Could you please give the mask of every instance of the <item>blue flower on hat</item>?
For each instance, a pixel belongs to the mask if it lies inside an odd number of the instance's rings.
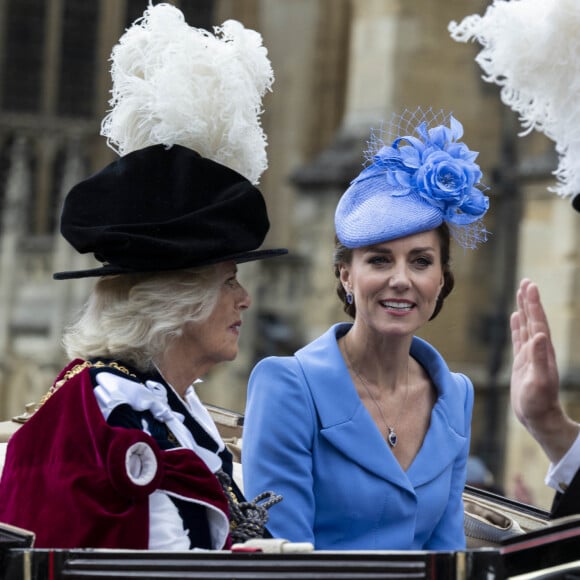
[[[444,221],[457,225],[470,224],[482,218],[489,207],[489,200],[478,187],[482,174],[479,165],[475,163],[478,153],[470,150],[465,144],[459,141],[463,135],[463,125],[453,117],[449,116],[449,127],[441,125],[428,130],[425,121],[416,128],[416,136],[404,136],[396,138],[390,146],[384,146],[374,155],[372,164],[362,171],[353,184],[384,173],[385,183],[392,196],[404,196],[415,191],[423,200],[442,211]]]
[[[359,248],[435,229],[445,222],[454,240],[463,248],[474,248],[481,242],[486,241],[488,233],[482,219],[489,207],[489,198],[483,193],[487,188],[481,184],[482,173],[476,161],[478,153],[470,150],[462,141],[463,127],[453,116],[430,109],[425,111],[419,108],[415,111],[405,110],[402,115],[393,115],[388,132],[388,140],[384,139],[382,130],[378,134],[373,132],[365,156],[369,163],[351,183],[340,199],[335,212],[335,229],[338,240],[348,248]]]

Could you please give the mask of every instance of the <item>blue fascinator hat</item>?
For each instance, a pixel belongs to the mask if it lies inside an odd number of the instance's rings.
[[[463,127],[452,115],[419,109],[414,112],[406,111],[400,116],[393,116],[387,137],[384,131],[372,134],[366,154],[368,164],[352,182],[339,201],[335,214],[335,227],[338,240],[347,248],[358,248],[415,234],[437,228],[444,222],[448,224],[452,236],[463,248],[473,248],[487,239],[487,232],[481,220],[489,208],[489,198],[482,192],[486,189],[481,183],[482,173],[476,159],[479,153],[470,150],[462,141]]]

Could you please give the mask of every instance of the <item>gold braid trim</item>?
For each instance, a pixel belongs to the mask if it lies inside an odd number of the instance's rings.
[[[62,379],[55,382],[41,399],[36,409],[40,408],[56,391],[68,381],[83,371],[88,368],[112,368],[121,372],[129,376],[136,377],[135,373],[132,373],[125,367],[113,361],[110,362],[98,361],[93,362],[85,361],[76,365],[65,373]]]
[[[61,387],[68,381],[88,368],[100,368],[98,369],[112,368],[129,376],[136,378],[135,374],[130,372],[127,368],[114,361],[109,362],[99,361],[92,362],[88,361],[83,361],[67,371],[61,379],[55,382],[41,399],[39,403],[27,408],[27,412],[17,417],[13,418],[14,421],[24,423],[36,411]],[[168,440],[177,447],[180,444],[174,434],[166,426]]]
[[[85,361],[76,365],[65,373],[62,379],[56,381],[42,398],[38,404],[33,404],[30,409],[27,405],[27,412],[17,417],[13,418],[14,421],[24,423],[36,411],[61,387],[68,381],[83,371],[88,368],[112,368],[136,379],[136,374],[130,372],[127,368],[114,361],[109,362],[97,361],[93,362]],[[168,440],[177,447],[180,444],[174,434],[166,427]]]

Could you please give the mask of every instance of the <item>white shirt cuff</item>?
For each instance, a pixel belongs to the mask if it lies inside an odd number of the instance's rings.
[[[560,461],[556,464],[550,464],[545,480],[545,484],[559,492],[565,492],[580,467],[580,432],[575,441]]]

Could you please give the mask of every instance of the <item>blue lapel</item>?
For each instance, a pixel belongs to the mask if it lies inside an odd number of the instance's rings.
[[[357,393],[337,344],[337,338],[343,335],[350,327],[349,322],[335,325],[317,339],[296,353],[314,402],[321,425],[321,436],[352,461],[371,473],[414,494],[414,488],[433,480],[453,462],[466,442],[465,409],[465,387],[452,376],[441,356],[426,342],[414,337],[411,353],[428,371],[438,390],[438,399],[432,412],[430,427],[419,453],[407,471],[403,471],[388,447]],[[361,433],[365,433],[364,446],[361,446]]]
[[[317,339],[295,354],[302,368],[321,423],[321,436],[352,461],[371,473],[414,493],[407,477],[390,451],[355,389],[337,344],[337,340],[351,325],[347,323],[335,325]],[[362,432],[367,436],[361,449]]]
[[[422,446],[416,458],[406,472],[415,487],[425,484],[434,479],[453,463],[463,448],[469,442],[472,402],[472,391],[466,377],[449,371],[447,364],[438,352],[427,342],[415,336],[411,348],[411,355],[426,369],[438,391],[438,397],[431,414],[431,423]],[[421,462],[420,458],[427,458]]]

